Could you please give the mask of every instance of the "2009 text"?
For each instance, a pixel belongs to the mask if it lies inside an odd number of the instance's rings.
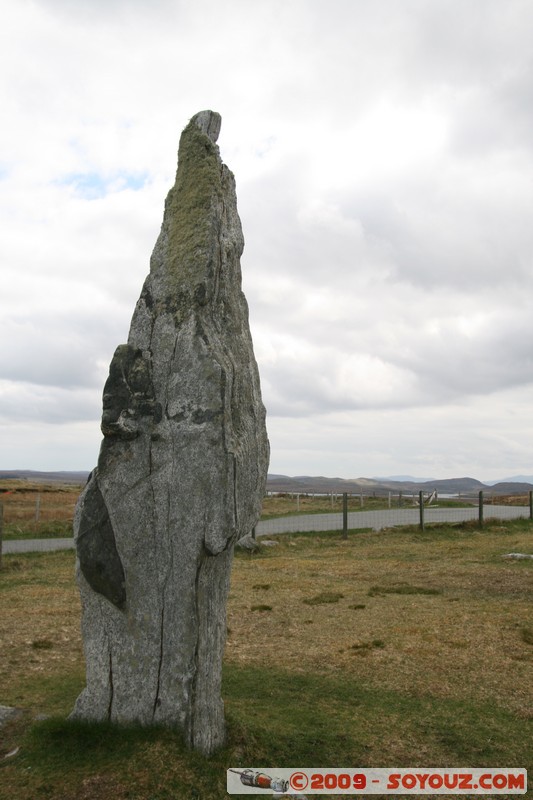
[[[450,769],[436,768],[426,769],[420,768],[382,769],[325,768],[277,769],[240,768],[228,770],[228,793],[264,794],[265,789],[269,789],[274,793],[289,791],[308,794],[326,794],[331,793],[351,795],[372,794],[435,794],[473,795],[524,794],[527,790],[527,773],[525,769],[496,768]]]

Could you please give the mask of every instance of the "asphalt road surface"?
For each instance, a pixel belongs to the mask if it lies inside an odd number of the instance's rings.
[[[314,531],[342,530],[342,514],[332,513],[328,514],[304,515],[261,521],[256,527],[256,536],[293,532]],[[373,511],[360,511],[348,513],[348,529],[369,528],[376,530],[396,526],[418,524],[420,520],[420,511],[417,507],[407,509],[389,509]],[[446,522],[459,522],[478,519],[479,511],[477,506],[465,508],[424,508],[424,524]],[[529,517],[529,507],[484,505],[484,518],[514,519],[521,517]]]

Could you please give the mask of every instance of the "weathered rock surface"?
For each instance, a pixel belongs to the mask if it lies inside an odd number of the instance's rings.
[[[0,705],[0,728],[8,722],[22,715],[22,711],[14,707]]]
[[[524,559],[533,559],[533,555],[531,554],[515,553],[508,553],[510,554],[505,554],[501,557],[509,559],[515,559],[519,560]]]
[[[220,687],[226,624],[226,605],[234,543],[251,532],[259,516],[266,480],[269,452],[258,373],[249,332],[247,303],[241,290],[240,258],[244,244],[237,208],[233,174],[222,163],[215,143],[220,127],[220,115],[207,111],[195,115],[180,137],[176,182],[167,198],[161,232],[152,255],[150,270],[132,319],[128,343],[117,347],[104,390],[102,424],[103,439],[99,459],[77,506],[75,524],[87,682],[71,716],[76,718],[180,727],[190,745],[208,754],[224,742],[224,721]]]
[[[246,550],[252,552],[256,552],[260,550],[260,545],[259,541],[250,534],[248,534],[242,538],[237,541],[236,546],[239,549]]]

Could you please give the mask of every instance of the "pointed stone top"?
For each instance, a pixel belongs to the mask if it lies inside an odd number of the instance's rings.
[[[220,133],[221,123],[221,116],[219,113],[209,110],[205,110],[198,113],[192,118],[191,122],[195,122],[198,127],[214,142],[216,142]]]

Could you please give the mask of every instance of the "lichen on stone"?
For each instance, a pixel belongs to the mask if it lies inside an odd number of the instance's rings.
[[[184,287],[195,287],[211,279],[214,266],[211,262],[215,259],[219,222],[216,211],[217,205],[223,202],[222,167],[218,147],[198,127],[192,120],[182,133],[178,153],[178,160],[183,169],[177,172],[176,183],[169,193],[166,202],[165,217],[168,222],[168,249],[171,254],[169,276],[174,291]]]

